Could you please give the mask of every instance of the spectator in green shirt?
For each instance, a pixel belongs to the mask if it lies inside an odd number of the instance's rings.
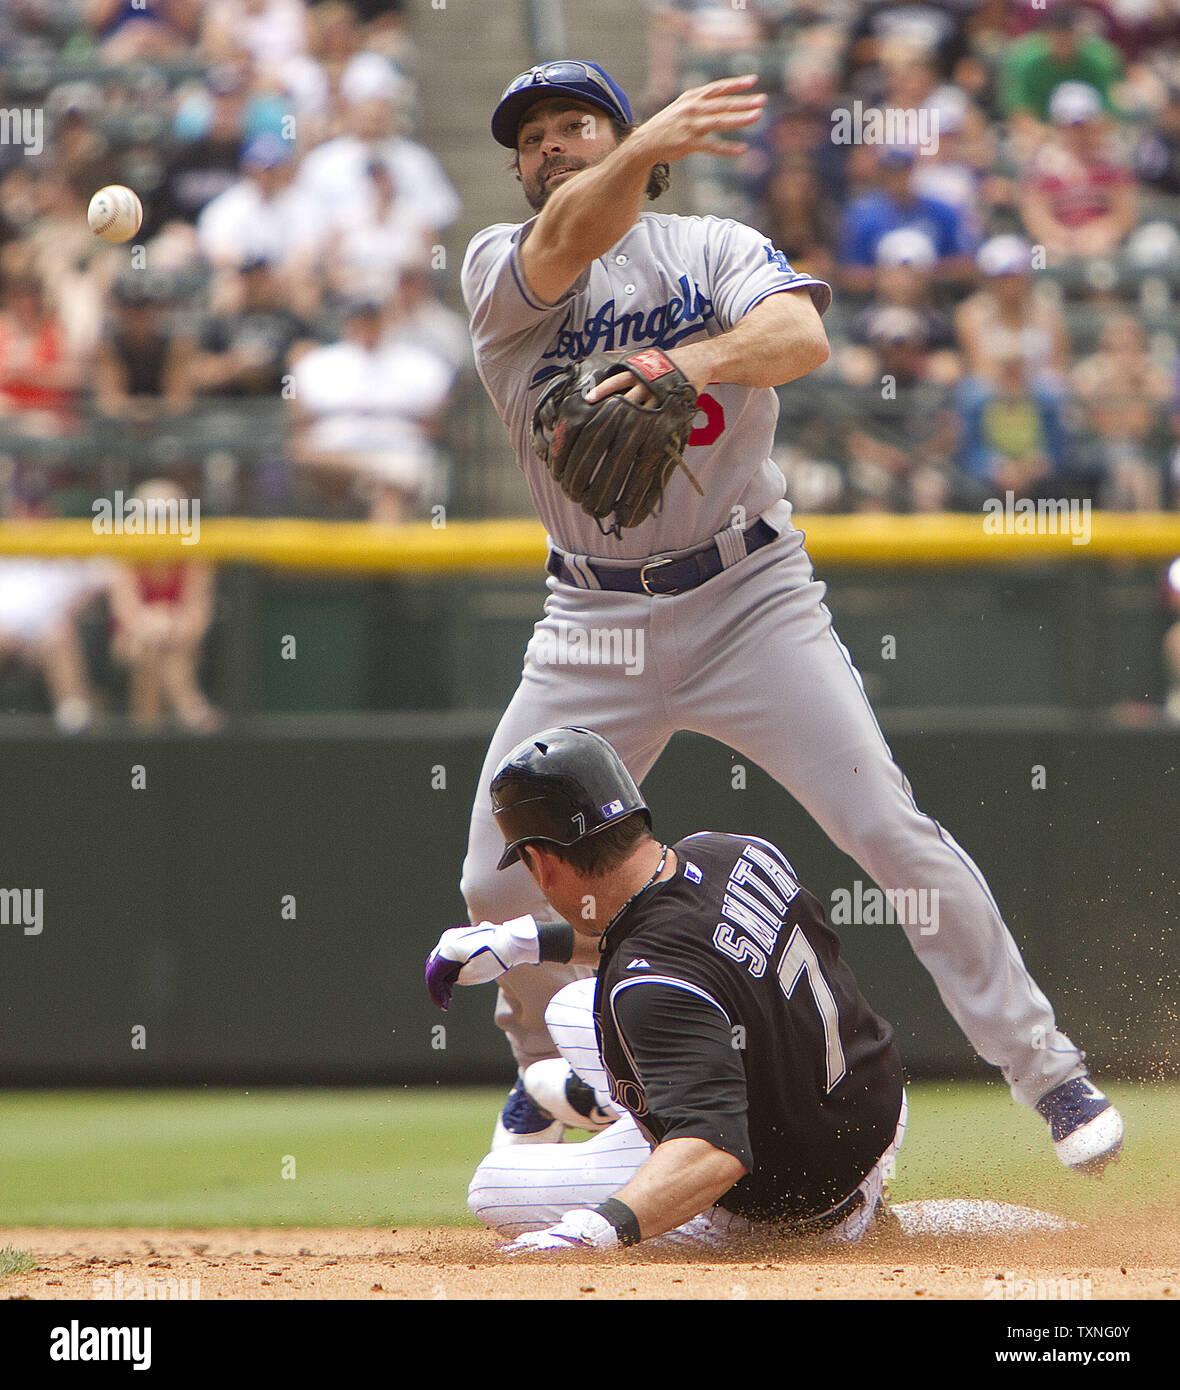
[[[1049,102],[1054,89],[1066,81],[1080,81],[1098,90],[1108,111],[1113,110],[1111,90],[1123,75],[1123,59],[1118,50],[1104,39],[1080,32],[1077,7],[1067,2],[1056,4],[1046,13],[1043,32],[1028,34],[1010,47],[1002,61],[999,90],[1000,105],[1020,143],[1030,150],[1048,132]]]

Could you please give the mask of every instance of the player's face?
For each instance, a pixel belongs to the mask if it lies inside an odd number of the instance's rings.
[[[598,162],[616,146],[617,138],[607,115],[588,105],[564,100],[546,100],[531,108],[519,127],[517,137],[518,172],[526,198],[533,209],[539,212],[553,191],[577,172]]]
[[[544,854],[535,847],[526,845],[520,848],[520,859],[540,889],[546,900],[560,916],[574,923],[576,932],[583,919],[578,919],[578,910],[580,903],[579,886],[570,868],[554,855]]]

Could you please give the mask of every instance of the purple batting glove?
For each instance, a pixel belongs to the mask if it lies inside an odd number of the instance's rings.
[[[456,983],[466,986],[487,983],[498,978],[513,966],[538,963],[540,958],[539,934],[536,921],[530,914],[500,924],[486,923],[446,930],[427,960],[425,976],[428,993],[435,1004],[444,1010],[449,1006]]]
[[[425,971],[425,979],[427,991],[433,1003],[442,1010],[446,1011],[453,997],[453,990],[462,966],[462,962],[449,959],[436,947],[427,959]]]

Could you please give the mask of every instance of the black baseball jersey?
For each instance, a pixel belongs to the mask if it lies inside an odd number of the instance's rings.
[[[676,1137],[699,1137],[742,1160],[748,1171],[720,1201],[720,1206],[751,1219],[784,1221],[822,1214],[853,1192],[894,1139],[902,1098],[902,1072],[890,1025],[873,1012],[856,985],[817,899],[801,887],[781,850],[757,837],[704,832],[676,843],[676,874],[639,894],[607,932],[596,987],[595,1020],[613,1099],[631,1113],[653,1144]]]

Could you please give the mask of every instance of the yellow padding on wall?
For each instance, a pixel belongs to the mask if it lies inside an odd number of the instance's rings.
[[[201,521],[193,544],[180,535],[101,534],[88,519],[0,522],[0,555],[81,556],[150,560],[173,559],[303,570],[355,570],[417,574],[541,570],[546,556],[545,532],[532,520],[453,521],[439,528],[425,522],[385,528],[363,523],[285,519],[213,518]],[[1033,520],[1016,515],[946,514],[912,516],[864,514],[798,516],[809,552],[819,566],[857,565],[883,568],[1012,565],[1117,557],[1161,561],[1180,556],[1180,513],[1085,513],[1040,518],[1037,531],[1026,534],[1017,529]]]

